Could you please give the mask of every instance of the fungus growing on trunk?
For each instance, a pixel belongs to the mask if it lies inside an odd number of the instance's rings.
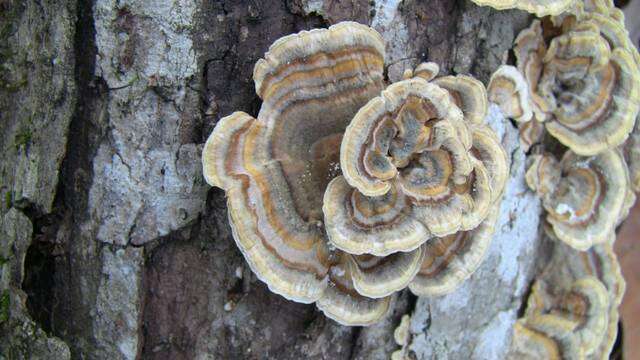
[[[256,91],[263,101],[258,118],[237,112],[220,120],[203,149],[203,170],[207,182],[226,191],[229,217],[234,239],[254,273],[274,292],[294,301],[310,303],[320,300],[317,305],[332,318],[347,324],[368,324],[378,319],[388,306],[388,299],[369,299],[357,295],[352,282],[348,255],[334,254],[330,249],[322,225],[322,199],[326,185],[339,171],[339,146],[344,129],[358,109],[382,90],[384,47],[381,36],[368,27],[354,23],[341,23],[326,29],[306,31],[284,37],[276,41],[254,68]]]
[[[436,246],[440,249],[451,246],[448,257],[460,257],[459,261],[441,260],[451,264],[448,284],[451,289],[474,271],[482,260],[493,228],[493,219],[483,223],[500,198],[508,173],[507,157],[495,135],[483,122],[487,104],[484,86],[469,76],[444,77],[428,83],[438,72],[437,64],[426,63],[406,73],[407,79],[391,85],[384,92],[383,69],[384,47],[380,35],[364,25],[347,22],[326,29],[305,31],[278,39],[254,68],[255,91],[264,100],[257,118],[238,111],[220,120],[203,149],[203,170],[207,182],[226,191],[229,217],[234,239],[254,273],[274,292],[294,301],[315,304],[329,317],[345,325],[368,325],[380,319],[388,310],[391,294],[408,286],[424,265],[426,253]],[[460,235],[461,241],[436,240],[435,236],[449,236],[460,230],[472,232],[480,225],[485,236]]]
[[[629,183],[627,167],[620,153],[616,150],[608,150],[594,157],[581,157],[568,150],[559,164],[551,155],[537,155],[532,158],[532,162],[527,172],[526,177],[529,187],[540,195],[544,207],[547,212],[547,221],[551,224],[555,236],[578,250],[588,250],[592,245],[606,242],[613,236],[619,220],[628,210]]]
[[[533,110],[536,119],[544,122],[548,132],[566,146],[579,155],[594,155],[622,144],[629,136],[640,108],[640,72],[637,64],[638,54],[628,40],[628,35],[618,20],[598,13],[582,11],[574,14],[570,13],[554,19],[559,28],[553,28],[550,21],[544,25],[550,28],[544,31],[541,22],[537,20],[517,37],[514,48],[518,67],[529,85]]]
[[[617,335],[619,314],[618,310],[625,287],[618,262],[610,243],[594,246],[586,252],[579,252],[566,245],[558,244],[554,250],[549,264],[537,278],[528,299],[525,314],[515,325],[510,358],[575,358],[608,359]]]

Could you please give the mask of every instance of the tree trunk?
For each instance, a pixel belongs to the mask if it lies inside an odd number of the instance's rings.
[[[537,265],[538,255],[548,251],[538,232],[540,203],[524,184],[524,154],[518,145],[517,130],[493,108],[488,118],[510,154],[511,175],[492,247],[481,269],[456,292],[441,298],[416,298],[404,290],[396,297],[391,314],[379,324],[367,328],[345,327],[325,318],[313,305],[296,304],[272,293],[252,275],[233,241],[227,219],[224,192],[205,185],[199,160],[202,145],[219,118],[238,109],[256,115],[260,105],[252,79],[253,66],[277,37],[349,19],[371,25],[382,34],[387,44],[387,75],[391,81],[399,79],[404,69],[426,60],[438,62],[442,73],[471,73],[487,84],[488,77],[506,57],[516,34],[529,22],[529,15],[516,11],[499,11],[477,7],[468,1],[368,0],[171,0],[154,2],[139,0],[0,0],[1,37],[0,108],[3,157],[0,161],[1,218],[0,261],[0,354],[7,358],[148,359],[273,358],[386,359],[399,347],[392,338],[403,314],[411,314],[409,351],[417,358],[501,358],[509,348],[511,330]]]

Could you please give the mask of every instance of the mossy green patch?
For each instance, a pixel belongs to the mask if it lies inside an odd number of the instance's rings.
[[[25,146],[25,147],[30,144],[32,139],[32,135],[33,135],[30,129],[24,129],[22,130],[16,134],[15,141],[15,146],[17,151],[20,147]]]
[[[0,297],[0,323],[2,323],[6,322],[9,318],[10,297],[8,289],[5,289]]]
[[[11,191],[7,191],[5,194],[5,203],[6,209],[10,209],[12,207],[13,199],[12,193]]]

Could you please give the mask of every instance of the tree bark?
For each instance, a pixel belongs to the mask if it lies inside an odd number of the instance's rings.
[[[442,73],[470,73],[486,83],[491,73],[506,59],[515,35],[531,20],[526,13],[477,7],[468,1],[434,0],[252,0],[238,1],[172,0],[153,2],[138,0],[0,0],[1,28],[0,131],[4,155],[0,162],[1,217],[0,262],[0,354],[7,358],[210,359],[216,358],[279,359],[386,359],[399,347],[392,338],[403,314],[411,314],[410,341],[404,350],[416,358],[502,358],[507,352],[513,325],[541,256],[547,249],[538,232],[540,203],[524,186],[524,153],[519,147],[516,128],[493,107],[488,118],[511,156],[511,175],[492,247],[482,268],[456,292],[442,298],[418,299],[404,290],[395,299],[392,312],[383,322],[369,328],[345,327],[327,319],[312,305],[297,304],[274,294],[252,275],[233,241],[227,219],[224,193],[203,183],[200,161],[201,146],[219,119],[237,109],[256,115],[260,105],[252,80],[253,66],[277,37],[349,19],[371,25],[381,33],[387,45],[386,74],[391,81],[399,79],[404,69],[426,60],[438,62]]]

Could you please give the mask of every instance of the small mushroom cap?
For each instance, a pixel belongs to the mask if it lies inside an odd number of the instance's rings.
[[[598,244],[606,242],[614,232],[620,216],[625,210],[628,185],[628,175],[626,165],[619,152],[615,150],[608,150],[594,157],[582,157],[568,151],[559,165],[559,170],[562,175],[554,189],[553,182],[545,179],[554,179],[553,175],[545,177],[545,173],[553,174],[554,170],[539,170],[535,172],[531,167],[527,173],[527,183],[542,195],[543,205],[547,212],[547,221],[552,225],[555,235],[561,240],[579,250],[586,250],[594,244]],[[534,162],[538,169],[542,168],[543,162]],[[551,185],[539,186],[546,183]]]
[[[361,295],[372,298],[379,298],[386,297],[397,291],[404,289],[416,275],[424,258],[424,248],[420,247],[410,252],[399,252],[383,257],[378,257],[371,255],[355,255],[350,257],[350,262],[352,278],[354,287]]]
[[[397,345],[403,346],[408,345],[408,341],[410,336],[410,322],[411,318],[408,314],[402,315],[401,321],[397,328],[394,331],[394,339]]]
[[[447,90],[452,97],[455,104],[462,110],[465,120],[474,124],[479,124],[483,123],[487,113],[488,106],[487,93],[483,84],[478,80],[470,76],[461,75],[455,76],[445,76],[433,80],[434,83]]]
[[[379,68],[384,60],[379,57],[385,53],[384,42],[380,34],[370,27],[354,22],[342,22],[331,26],[327,29],[314,29],[285,36],[278,39],[270,46],[268,51],[262,59],[258,60],[254,68],[253,75],[256,92],[263,101],[267,101],[276,94],[287,94],[283,90],[291,90],[291,86],[299,80],[306,78],[311,80],[317,77],[335,77],[328,71],[332,66],[335,70],[369,68]],[[303,72],[314,68],[314,72]],[[354,65],[358,60],[360,64]],[[306,85],[302,83],[300,87]]]
[[[365,196],[356,189],[349,186],[344,177],[338,176],[327,187],[325,194],[323,211],[325,215],[325,226],[332,243],[338,248],[353,254],[372,254],[376,256],[385,256],[400,251],[410,251],[417,248],[432,236],[426,225],[411,215],[411,207],[407,206],[407,197],[395,187],[384,195],[373,197]]]
[[[543,59],[547,49],[543,36],[542,27],[540,20],[534,20],[530,26],[522,31],[516,38],[514,45],[514,51],[518,70],[524,77],[529,87],[529,94],[531,101],[532,110],[537,120],[544,121],[548,118],[549,109],[546,103],[538,94],[538,84],[542,75],[543,67]]]
[[[535,145],[541,143],[545,132],[545,128],[543,123],[538,121],[534,119],[528,122],[520,123],[518,127],[519,131],[519,137],[521,146],[526,153]]]
[[[570,289],[563,289],[561,295],[554,297],[552,292],[541,290],[541,283],[535,283],[530,296],[527,309],[527,318],[549,312],[557,316],[577,322],[578,326],[572,331],[572,336],[576,337],[585,354],[590,355],[596,351],[605,337],[609,324],[609,309],[611,305],[608,290],[596,277],[588,276],[574,282]]]
[[[334,264],[329,272],[329,285],[320,299],[316,302],[316,306],[328,317],[344,325],[351,326],[368,326],[378,321],[387,314],[391,300],[390,296],[376,299],[363,296],[357,292],[352,281],[353,277],[352,271],[353,267],[349,264],[350,260],[350,255],[342,253],[337,264]]]
[[[490,6],[498,10],[513,9],[518,9],[533,13],[540,17],[551,15],[558,15],[570,7],[576,0],[471,0],[475,3],[482,6]]]
[[[440,70],[439,65],[433,62],[425,62],[418,65],[413,71],[413,76],[420,77],[426,80],[426,81],[430,81],[434,79],[438,74]]]
[[[495,133],[487,125],[473,126],[472,131],[473,144],[472,145],[472,152],[475,157],[482,162],[486,168],[489,175],[490,181],[492,203],[496,203],[501,198],[509,176],[509,161],[507,153],[501,145]]]
[[[538,275],[528,299],[525,314],[518,322],[530,326],[531,320],[542,315],[554,321],[562,321],[575,324],[575,328],[569,332],[571,340],[578,345],[582,354],[593,359],[608,359],[617,335],[618,327],[618,306],[620,305],[625,286],[617,259],[610,243],[592,246],[588,251],[580,252],[568,246],[558,242],[555,246],[550,260],[543,272]],[[540,328],[530,327],[542,335],[551,336]],[[518,338],[518,332],[514,330],[514,343],[524,341]],[[559,334],[566,338],[567,334]]]
[[[535,192],[544,199],[552,195],[560,182],[561,176],[561,168],[559,162],[550,154],[537,154],[529,157],[528,160],[529,164],[525,175],[525,179],[529,188]]]
[[[536,360],[540,359],[557,360],[563,359],[563,350],[560,343],[545,333],[529,327],[526,323],[523,318],[515,323],[510,352],[507,359],[520,360]],[[584,354],[575,354],[580,358]]]
[[[430,240],[424,245],[425,255],[419,271],[414,279],[409,285],[410,291],[419,296],[441,296],[452,292],[475,272],[484,259],[492,239],[499,210],[499,206],[494,206],[488,217],[475,229],[456,233],[442,238],[435,238]]]
[[[532,119],[533,114],[530,102],[528,85],[522,74],[515,67],[507,65],[501,65],[492,75],[487,89],[489,101],[497,104],[506,116],[513,119],[518,122],[526,122]]]
[[[524,359],[531,360],[535,359],[580,360],[585,359],[585,353],[578,340],[572,333],[579,326],[578,322],[564,317],[551,314],[536,314],[529,317],[517,321],[514,330],[510,359]]]
[[[220,120],[205,145],[203,152],[203,171],[206,181],[225,190],[231,227],[234,239],[254,273],[274,292],[294,301],[309,303],[325,297],[333,257],[322,224],[322,199],[327,183],[339,173],[339,145],[345,128],[358,109],[382,90],[384,47],[381,36],[372,29],[363,25],[348,22],[321,29],[300,32],[277,40],[254,68],[256,90],[263,102],[257,119],[239,111]]]
[[[324,292],[322,297],[316,302],[316,306],[329,318],[345,326],[369,326],[381,320],[388,312],[391,298],[375,299],[369,298],[353,293],[346,293],[342,291],[335,286],[329,286]]]

